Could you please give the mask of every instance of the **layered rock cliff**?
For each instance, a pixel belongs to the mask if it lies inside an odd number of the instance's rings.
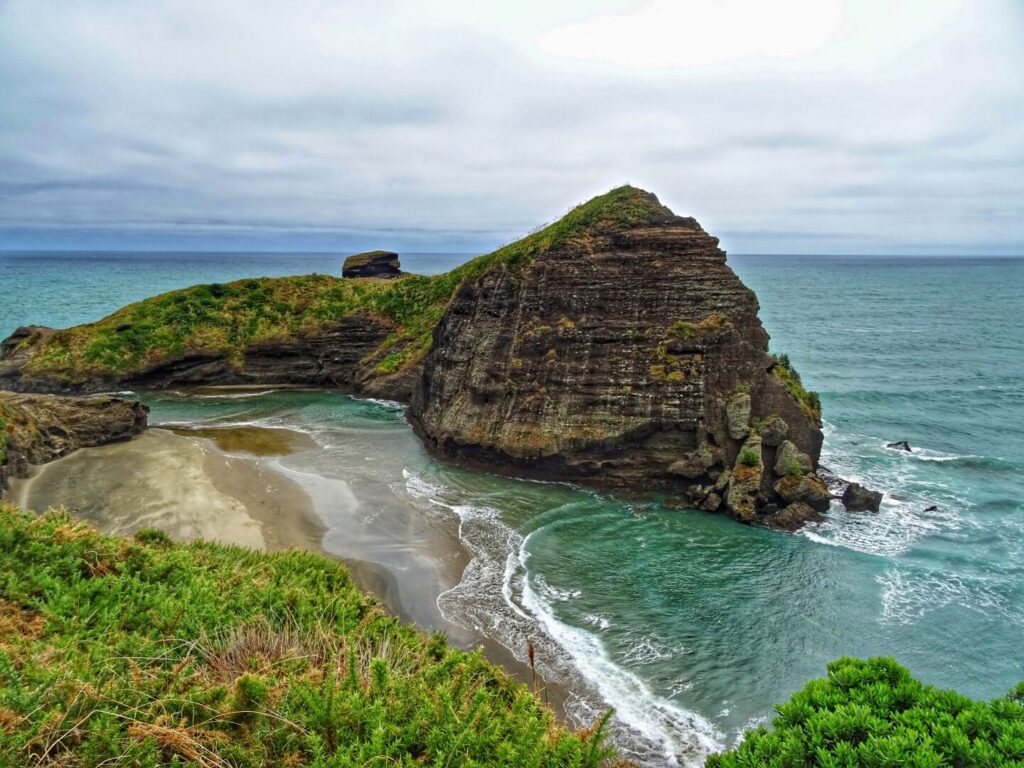
[[[773,521],[772,515],[793,502],[828,508],[828,493],[813,475],[822,443],[816,399],[804,392],[794,371],[768,354],[768,336],[758,318],[758,300],[726,264],[725,254],[695,220],[676,216],[648,193],[628,188],[611,193],[591,212],[531,258],[515,264],[499,263],[474,280],[465,282],[439,324],[408,414],[413,427],[433,452],[458,463],[546,479],[570,480],[612,487],[663,488],[709,510],[722,509],[747,522]],[[790,492],[791,480],[822,493]],[[776,467],[783,449],[794,456]]]
[[[76,450],[129,439],[147,427],[148,409],[139,402],[109,396],[67,397],[0,392],[0,498],[6,489],[10,478],[25,477],[31,464],[43,464],[65,456]]]

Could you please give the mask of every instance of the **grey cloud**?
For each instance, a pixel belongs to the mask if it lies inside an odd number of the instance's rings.
[[[973,249],[992,243],[1024,245],[1024,222],[1013,217],[1024,197],[1024,141],[1016,129],[1024,115],[1024,73],[1013,65],[1020,58],[1000,3],[988,4],[987,21],[950,44],[936,41],[904,70],[871,77],[855,72],[761,66],[727,71],[645,73],[598,67],[560,66],[486,30],[408,22],[413,4],[336,4],[303,0],[260,20],[243,2],[158,4],[64,2],[66,20],[27,0],[8,0],[0,12],[0,246],[51,241],[54,231],[117,239],[121,227],[159,237],[270,238],[286,247],[288,234],[387,235],[421,249],[496,245],[560,214],[573,204],[626,181],[652,189],[681,213],[694,215],[733,251],[785,248],[940,248]],[[1001,46],[989,43],[983,62],[957,61],[957,54],[998,26],[1004,29]],[[187,23],[174,10],[192,5],[194,19]]]

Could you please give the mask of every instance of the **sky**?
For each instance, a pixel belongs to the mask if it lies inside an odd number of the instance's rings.
[[[0,249],[309,250],[488,251],[562,215],[574,205],[626,182],[649,190],[680,215],[694,216],[733,253],[1024,254],[1024,3],[1019,0],[495,0],[287,0],[0,0]]]

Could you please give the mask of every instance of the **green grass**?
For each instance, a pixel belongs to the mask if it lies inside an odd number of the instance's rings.
[[[133,540],[106,537],[60,512],[37,517],[0,504],[0,765],[125,766],[427,766],[599,766],[610,758],[603,741],[603,722],[586,734],[572,734],[557,725],[532,694],[475,653],[451,649],[441,635],[427,636],[386,616],[373,600],[357,591],[344,567],[316,554],[293,552],[265,554],[210,543],[175,544],[159,531],[140,532]]]
[[[789,392],[797,401],[804,412],[817,426],[821,427],[821,402],[817,392],[807,390],[803,385],[799,374],[792,365],[787,354],[771,355],[776,363],[771,370],[772,375],[781,381]]]
[[[95,379],[119,380],[148,366],[192,352],[224,354],[239,365],[247,346],[264,341],[298,339],[343,319],[361,313],[378,319],[394,330],[369,360],[375,373],[385,375],[418,363],[431,347],[432,334],[460,286],[499,266],[516,276],[540,254],[575,240],[583,242],[594,233],[655,223],[673,215],[650,194],[625,185],[577,207],[560,220],[524,238],[436,277],[408,275],[392,280],[350,280],[320,275],[242,280],[228,284],[201,285],[160,295],[125,307],[98,322],[60,331],[44,341],[26,368],[32,373],[54,376],[76,385]]]
[[[965,768],[1024,767],[1024,683],[1009,695],[989,702],[975,701],[954,692],[921,684],[891,658],[877,658],[864,661],[844,657],[828,665],[828,679],[814,680],[779,708],[772,729],[762,727],[747,734],[735,750],[708,758],[707,768]]]
[[[739,458],[739,464],[744,467],[758,467],[761,463],[761,458],[758,451],[751,448],[745,448],[740,453]]]

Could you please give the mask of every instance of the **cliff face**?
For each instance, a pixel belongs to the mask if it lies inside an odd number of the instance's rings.
[[[463,285],[438,326],[408,417],[431,451],[456,462],[540,478],[580,481],[597,485],[665,488],[708,510],[723,509],[746,521],[766,520],[788,504],[772,487],[783,475],[805,473],[787,465],[774,472],[779,446],[786,441],[806,458],[808,475],[816,466],[822,439],[814,409],[793,396],[767,350],[768,336],[757,317],[757,299],[725,263],[725,255],[693,219],[677,217],[646,193],[632,189],[623,201],[612,201],[591,222],[517,268],[501,264]],[[645,210],[642,223],[621,225],[618,208],[622,203]],[[766,424],[771,435],[763,440],[758,429]]]
[[[0,497],[6,489],[8,480],[14,477],[25,477],[30,464],[47,463],[79,449],[129,439],[143,431],[147,427],[148,409],[140,403],[115,397],[101,396],[79,398],[0,392]]]

